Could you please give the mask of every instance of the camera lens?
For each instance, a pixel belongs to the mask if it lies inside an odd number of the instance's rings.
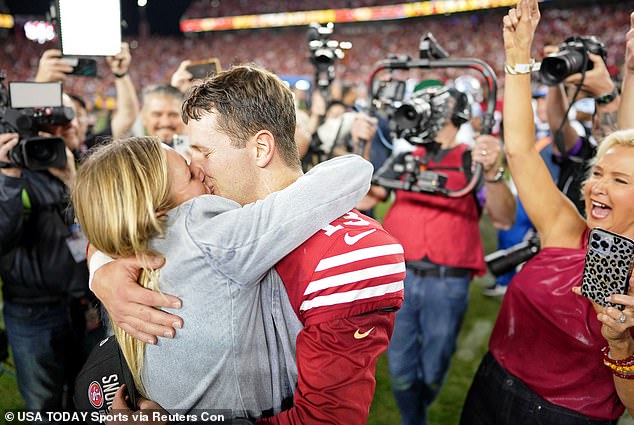
[[[428,103],[419,99],[414,99],[411,103],[407,103],[402,105],[395,111],[393,119],[397,125],[398,129],[402,130],[418,128],[422,120],[427,120],[431,114],[431,107]]]
[[[540,73],[544,82],[549,85],[554,85],[559,83],[569,76],[582,71],[584,59],[584,53],[575,49],[564,49],[543,59],[540,71]]]
[[[26,154],[29,159],[41,163],[54,163],[57,156],[57,152],[54,146],[46,140],[36,140],[38,141],[33,141],[26,146]]]
[[[35,170],[41,170],[53,167],[63,167],[66,163],[65,145],[63,139],[56,137],[33,137],[21,141],[23,158],[22,157],[23,166]]]
[[[394,115],[394,119],[397,124],[399,129],[406,129],[415,128],[418,124],[420,122],[420,118],[414,107],[411,105],[405,104],[397,109]]]

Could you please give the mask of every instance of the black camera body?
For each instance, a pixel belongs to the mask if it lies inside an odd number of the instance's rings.
[[[607,53],[605,45],[595,36],[576,36],[566,39],[559,47],[559,51],[548,56],[542,60],[540,71],[540,75],[543,82],[548,85],[555,85],[560,83],[571,75],[593,69],[593,63],[588,56],[588,52],[601,56],[604,62],[606,61]]]
[[[446,184],[449,178],[446,174],[433,171],[427,169],[428,162],[426,159],[420,158],[408,152],[405,152],[389,158],[378,171],[373,179],[373,184],[377,184],[395,190],[404,190],[412,192],[443,195],[447,195]]]
[[[451,95],[448,88],[438,86],[429,88],[413,94],[405,101],[391,102],[388,107],[387,117],[389,118],[390,128],[394,137],[404,139],[415,145],[420,145],[432,142],[438,132],[445,123],[448,115],[448,99]]]
[[[345,56],[344,51],[352,47],[351,42],[341,42],[330,38],[334,31],[334,26],[331,22],[325,25],[314,23],[309,26],[307,35],[310,54],[310,61],[315,68],[315,85],[325,93],[335,77],[335,64],[337,59],[341,59]]]
[[[39,136],[39,131],[48,131],[50,127],[68,124],[75,117],[72,108],[60,106],[15,108],[9,107],[9,96],[6,89],[1,83],[4,77],[0,75],[0,133],[19,133],[19,142],[9,153],[9,163],[3,166],[14,166],[36,170],[43,170],[51,167],[60,168],[66,166],[66,158],[65,143],[61,137],[47,137]]]
[[[419,60],[406,55],[392,55],[387,59],[377,63],[369,78],[368,89],[373,112],[381,111],[389,123],[391,140],[404,139],[414,145],[424,145],[433,142],[439,129],[449,120],[457,127],[470,119],[470,100],[466,94],[443,86],[433,86],[422,87],[406,99],[405,94],[405,82],[393,77],[393,71],[419,69],[468,69],[476,71],[482,75],[487,86],[486,110],[482,120],[482,134],[490,134],[493,125],[497,94],[497,86],[495,72],[487,63],[475,58],[450,58],[430,32],[421,37],[419,45]],[[467,184],[458,189],[446,189],[448,175],[428,169],[425,159],[418,158],[410,152],[394,153],[376,173],[372,183],[394,190],[403,190],[455,198],[463,197],[472,194],[477,188],[482,176],[482,165],[474,162]],[[379,77],[388,74],[388,79]],[[455,101],[452,105],[450,97]]]

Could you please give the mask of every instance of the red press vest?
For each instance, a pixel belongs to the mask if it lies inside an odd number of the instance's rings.
[[[383,227],[400,242],[404,249],[405,259],[409,261],[421,260],[426,257],[433,263],[448,266],[472,269],[476,275],[483,275],[486,269],[478,222],[480,217],[475,198],[472,193],[459,199],[398,190],[395,201],[384,220]],[[439,163],[429,162],[428,169],[432,170],[436,167],[450,167],[456,170],[437,169],[448,177],[446,188],[450,190],[460,189],[467,184],[466,176],[459,169],[463,167],[462,155],[469,148],[465,145],[458,145],[447,154]],[[413,154],[422,158],[426,152],[425,147],[419,147]]]

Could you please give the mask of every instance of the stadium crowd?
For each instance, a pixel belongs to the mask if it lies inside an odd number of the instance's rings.
[[[281,11],[286,11],[290,12],[311,10],[367,7],[403,3],[398,0],[340,0],[332,1],[324,0],[299,2],[297,1],[255,1],[241,0],[237,2],[230,1],[210,0],[199,0],[192,3],[182,17],[192,19],[210,17],[220,17],[241,15],[275,13]]]
[[[171,75],[182,60],[218,57],[223,67],[243,63],[254,63],[282,76],[293,75],[312,76],[313,70],[309,62],[305,28],[273,28],[269,29],[212,32],[182,38],[143,36],[129,41],[134,61],[130,74],[137,89],[160,82],[167,83]],[[332,38],[341,41],[351,41],[353,47],[338,64],[337,77],[346,84],[364,84],[375,63],[391,54],[407,54],[416,58],[419,38],[426,32],[432,32],[443,47],[454,57],[477,57],[490,64],[498,76],[502,76],[504,59],[501,40],[497,37],[502,11],[493,10],[486,13],[407,19],[407,31],[403,31],[403,23],[394,21],[371,23],[341,24],[336,26]],[[617,77],[622,60],[620,49],[624,42],[623,27],[613,23],[626,23],[628,11],[622,5],[596,5],[581,12],[562,9],[546,9],[542,18],[543,30],[536,35],[539,45],[557,44],[572,34],[599,34],[607,47],[607,66],[612,76]],[[26,39],[18,32],[2,45],[3,53],[0,57],[0,69],[5,70],[12,81],[27,80],[33,77],[40,56],[51,44],[39,45]],[[106,98],[114,99],[113,77],[109,74],[105,63],[100,63],[99,79],[69,77],[65,83],[70,93],[86,94],[87,100],[103,105]],[[457,76],[448,73],[443,78]],[[164,60],[155,61],[158,56]]]

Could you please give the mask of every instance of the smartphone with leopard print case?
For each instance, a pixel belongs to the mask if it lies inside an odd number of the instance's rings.
[[[622,310],[625,306],[608,302],[604,299],[613,294],[627,294],[629,282],[634,264],[634,242],[628,238],[599,228],[594,228],[589,232],[588,246],[585,261],[581,290],[582,294],[591,300],[603,306],[611,306]]]

